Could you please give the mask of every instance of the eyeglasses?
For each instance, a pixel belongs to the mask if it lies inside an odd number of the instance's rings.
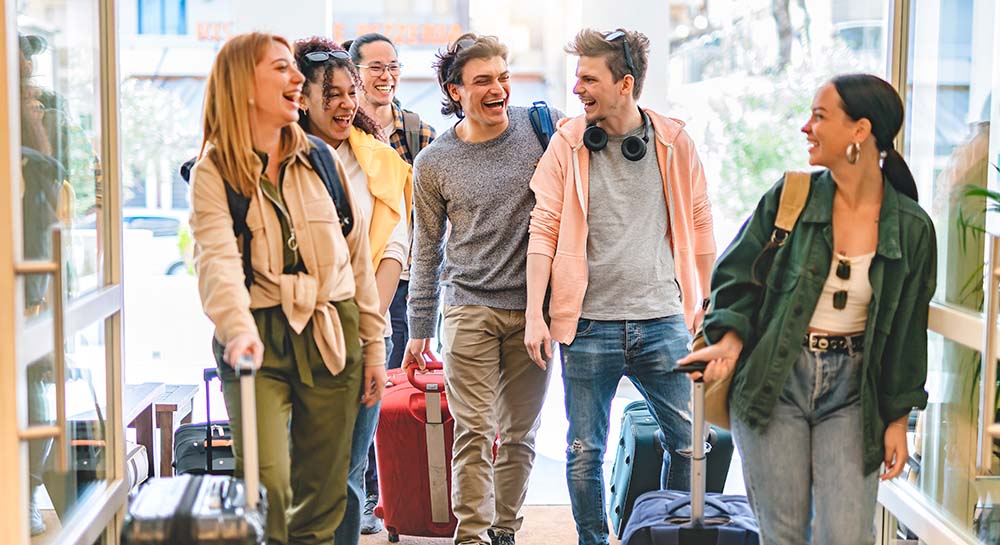
[[[387,71],[393,76],[398,76],[403,65],[400,63],[391,63],[387,65],[379,64],[356,64],[355,67],[366,69],[374,76],[380,76]]]
[[[842,280],[849,280],[851,272],[851,262],[847,259],[838,259],[838,262],[835,275]],[[846,307],[848,292],[847,290],[838,290],[833,295],[833,305],[835,309],[842,310]]]
[[[304,54],[304,58],[310,62],[315,64],[324,63],[332,59],[349,60],[351,55],[347,51],[339,50],[327,50],[325,51],[315,51]]]
[[[624,31],[620,30],[610,31],[603,35],[604,40],[608,42],[613,42],[619,39],[622,39],[624,54],[624,59],[630,75],[636,76],[636,70],[634,66],[629,44]]]

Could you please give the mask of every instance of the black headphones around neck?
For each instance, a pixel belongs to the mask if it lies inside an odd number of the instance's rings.
[[[639,161],[645,156],[649,139],[648,134],[648,116],[639,108],[642,119],[643,127],[643,135],[641,138],[633,135],[626,137],[622,142],[621,147],[621,151],[624,157],[631,161]],[[608,142],[608,135],[606,130],[594,124],[589,124],[583,135],[583,142],[587,149],[593,152],[599,151],[605,148]]]

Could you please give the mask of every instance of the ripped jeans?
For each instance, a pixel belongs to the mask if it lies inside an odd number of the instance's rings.
[[[687,355],[690,338],[682,314],[657,319],[629,321],[600,321],[580,319],[575,339],[570,345],[561,345],[562,371],[565,393],[565,404],[569,427],[567,438],[567,482],[580,545],[604,545],[608,543],[602,464],[607,445],[611,402],[621,377],[627,376],[645,398],[659,424],[665,442],[661,486],[688,491],[690,480],[690,459],[676,452],[691,449],[691,423],[688,408],[692,385],[686,375],[670,373],[679,358]]]

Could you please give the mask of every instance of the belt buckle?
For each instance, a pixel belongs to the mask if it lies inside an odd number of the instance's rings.
[[[811,351],[818,352],[826,352],[830,347],[830,341],[825,335],[821,335],[816,333],[811,332],[808,334],[809,342],[809,347]]]

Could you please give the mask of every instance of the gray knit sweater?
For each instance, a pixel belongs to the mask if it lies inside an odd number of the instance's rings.
[[[419,154],[414,165],[415,234],[413,243],[408,312],[410,338],[435,337],[438,304],[442,289],[445,305],[479,305],[508,310],[523,310],[526,306],[526,261],[530,213],[535,203],[529,182],[543,150],[531,126],[527,108],[513,106],[508,109],[509,127],[495,139],[478,143],[467,143],[458,138],[453,127],[441,135]],[[562,113],[550,107],[553,122],[562,117]],[[445,239],[448,222],[452,228]]]

